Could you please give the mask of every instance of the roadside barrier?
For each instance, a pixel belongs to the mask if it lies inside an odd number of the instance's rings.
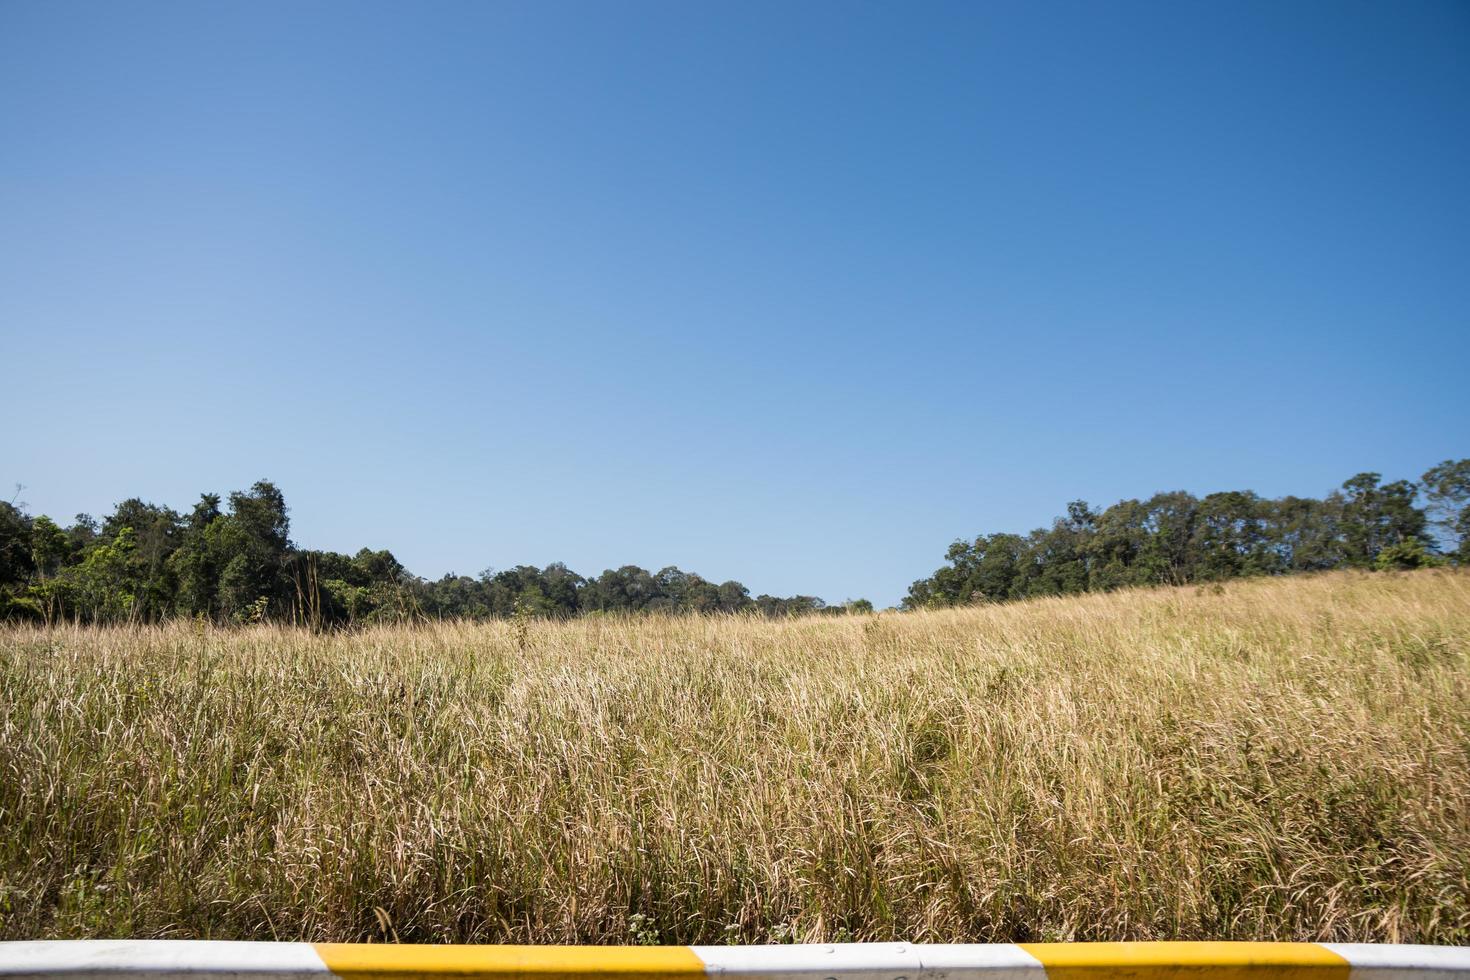
[[[1357,944],[1186,942],[1128,943],[926,944],[881,943],[756,946],[623,947],[570,946],[327,944],[172,940],[85,940],[0,942],[0,980],[331,980],[526,980],[697,980],[720,974],[743,980],[1470,980],[1470,947]]]

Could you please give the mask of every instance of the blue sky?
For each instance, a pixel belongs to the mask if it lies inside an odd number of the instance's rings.
[[[623,563],[679,566],[766,592],[896,602],[958,536],[1043,525],[1078,496],[1100,504],[1171,488],[1321,494],[1364,468],[1412,478],[1442,458],[1470,455],[1470,7],[1462,3],[387,3],[85,4],[0,0],[0,335],[9,417],[0,432],[0,477],[40,514],[101,513],[131,494],[185,509],[202,490],[229,491],[268,476],[286,491],[298,543],[321,548],[387,547],[420,575],[562,560],[585,574]]]

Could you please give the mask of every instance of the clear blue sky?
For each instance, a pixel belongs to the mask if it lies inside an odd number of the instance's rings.
[[[895,602],[957,536],[1043,525],[1078,496],[1099,504],[1170,488],[1321,494],[1364,468],[1403,478],[1470,447],[1470,6],[1462,2],[1058,3],[73,3],[0,1],[0,336],[7,415],[0,437],[0,482],[21,483],[33,513],[104,512],[126,495],[187,508],[202,490],[229,491],[268,476],[286,491],[298,543],[319,548],[387,547],[423,576],[562,560],[585,574],[623,563],[679,566],[766,592]]]

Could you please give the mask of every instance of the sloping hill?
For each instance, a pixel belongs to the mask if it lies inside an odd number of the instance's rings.
[[[1379,940],[1470,944],[1470,574],[1439,571],[1396,575],[1336,574],[916,613],[771,621],[741,618],[619,619],[387,628],[325,637],[287,629],[4,630],[0,640],[0,939],[106,935],[447,941],[702,942],[854,938],[923,941],[1182,938]]]

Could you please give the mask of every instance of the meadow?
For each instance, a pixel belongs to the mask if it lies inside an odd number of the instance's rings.
[[[906,939],[913,942],[1168,939],[1250,939],[1470,943],[1470,573],[1441,570],[1396,574],[1336,573],[921,612],[769,620],[749,616],[619,617],[387,626],[324,635],[287,627],[0,628],[0,939],[115,936],[447,942],[706,943]]]

